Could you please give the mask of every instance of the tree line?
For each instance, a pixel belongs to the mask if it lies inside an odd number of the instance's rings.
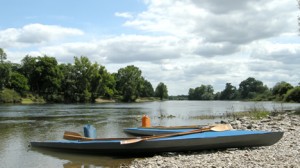
[[[300,102],[300,83],[296,86],[292,86],[291,84],[284,81],[278,82],[274,87],[270,88],[263,84],[263,82],[252,77],[250,77],[240,83],[238,88],[234,86],[230,83],[226,83],[225,88],[223,91],[214,94],[214,88],[210,85],[202,85],[198,87],[194,88],[190,88],[188,94],[187,99],[190,100],[244,100],[267,101],[273,101],[296,102]]]
[[[48,102],[62,102],[66,103],[83,102],[94,102],[98,98],[113,99],[128,102],[133,102],[137,99],[143,97],[158,97],[159,99],[184,100],[257,100],[295,102],[300,102],[300,82],[298,86],[293,86],[289,83],[283,81],[277,83],[274,87],[269,88],[260,81],[250,77],[240,83],[238,88],[234,86],[230,83],[226,83],[224,90],[220,92],[215,93],[212,85],[202,85],[188,90],[188,95],[168,96],[168,90],[166,85],[161,81],[154,90],[151,83],[142,76],[142,72],[138,67],[131,65],[119,69],[117,73],[109,73],[104,66],[91,62],[86,56],[74,57],[74,63],[62,64],[58,64],[56,58],[45,55],[43,56],[34,57],[27,55],[22,59],[21,64],[13,63],[6,61],[7,57],[6,53],[0,47],[0,102],[20,102],[21,97],[40,97]]]
[[[126,102],[132,102],[141,97],[157,97],[161,99],[164,99],[168,97],[168,93],[167,86],[162,82],[160,82],[154,91],[152,84],[142,76],[142,71],[137,67],[130,65],[124,68],[120,68],[117,73],[109,73],[104,66],[91,62],[86,56],[74,57],[74,64],[58,64],[56,58],[45,55],[43,56],[34,57],[27,55],[22,59],[21,64],[13,63],[6,61],[7,57],[6,53],[0,47],[0,102],[20,102],[20,97],[40,97],[48,102],[63,102],[67,103],[82,102],[95,102],[96,98],[115,99]]]

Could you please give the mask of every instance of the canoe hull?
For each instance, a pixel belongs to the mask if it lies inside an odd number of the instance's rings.
[[[122,145],[120,144],[120,140],[111,140],[79,141],[55,141],[35,142],[31,142],[31,147],[38,147],[55,149],[64,150],[71,150],[84,153],[96,153],[110,155],[130,155],[141,154],[145,155],[150,154],[166,152],[173,152],[196,151],[211,149],[236,148],[246,147],[267,146],[272,145],[278,141],[283,136],[283,132],[270,132],[236,131],[225,131],[220,134],[220,132],[207,132],[175,137],[156,139],[138,142],[137,143]]]
[[[139,127],[137,128],[127,128],[123,129],[124,132],[128,134],[140,136],[157,135],[166,134],[182,132],[191,131],[196,129],[168,129],[152,128],[145,128]]]

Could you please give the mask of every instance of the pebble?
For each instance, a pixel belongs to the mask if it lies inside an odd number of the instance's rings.
[[[268,168],[300,168],[300,115],[296,115],[288,113],[273,115],[261,120],[255,120],[245,117],[232,121],[226,121],[229,123],[236,129],[244,129],[274,131],[284,131],[284,135],[281,140],[272,146],[237,149],[237,148],[222,150],[211,150],[195,152],[177,153],[168,153],[147,158],[141,159],[135,159],[131,164],[123,167],[136,168],[194,168],[198,167],[213,168],[261,168],[259,167]]]

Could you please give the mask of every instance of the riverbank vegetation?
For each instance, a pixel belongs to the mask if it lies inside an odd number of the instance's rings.
[[[13,63],[6,61],[7,55],[1,47],[0,50],[0,103],[39,103],[43,102],[54,103],[59,103],[112,102],[118,101],[129,102],[138,102],[152,100],[164,100],[168,99],[173,100],[242,100],[300,102],[300,86],[295,86],[283,81],[276,84],[273,88],[269,88],[260,81],[250,77],[240,83],[238,88],[230,83],[226,83],[223,91],[215,93],[212,85],[202,85],[195,88],[191,88],[187,91],[188,95],[169,96],[167,85],[160,81],[155,90],[150,82],[142,76],[142,72],[138,67],[131,65],[121,68],[115,73],[108,72],[105,67],[96,63],[92,63],[86,56],[74,57],[74,63],[63,64],[59,64],[55,57],[51,57],[46,55],[35,57],[27,55],[22,59],[21,64]]]

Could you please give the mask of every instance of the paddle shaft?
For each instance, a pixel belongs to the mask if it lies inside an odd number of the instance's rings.
[[[184,132],[175,133],[167,134],[160,135],[154,136],[143,138],[141,139],[145,140],[148,140],[162,138],[176,136],[185,135],[190,134],[203,132],[212,130],[209,128],[201,128],[203,129],[198,129],[190,131]]]
[[[136,137],[132,138],[90,138],[82,136],[78,133],[75,132],[65,131],[63,138],[69,140],[77,140],[86,141],[101,140],[123,140],[136,139]]]
[[[218,124],[216,125],[204,128],[202,128],[190,131],[176,133],[166,134],[161,135],[153,136],[148,137],[140,138],[126,140],[119,142],[122,144],[129,144],[138,142],[148,140],[162,138],[170,137],[175,136],[187,135],[190,134],[203,132],[208,131],[220,131],[231,130],[232,128],[233,127],[229,124]]]

